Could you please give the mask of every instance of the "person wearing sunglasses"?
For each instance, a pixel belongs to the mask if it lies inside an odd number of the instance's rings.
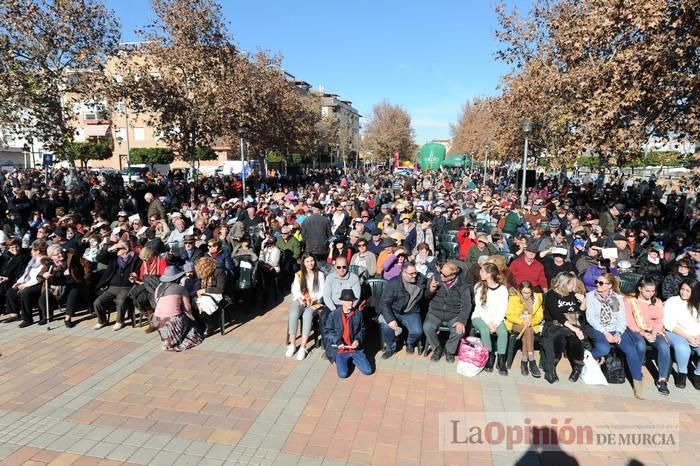
[[[472,303],[470,290],[456,263],[451,261],[442,266],[439,276],[435,276],[430,280],[425,293],[426,298],[429,302],[428,311],[423,324],[423,331],[426,337],[427,343],[433,351],[431,360],[436,362],[445,354],[448,363],[454,362],[459,342],[464,334]],[[437,333],[439,327],[444,325],[450,328],[450,333],[444,349]]]
[[[592,354],[595,359],[602,361],[609,355],[613,347],[617,347],[624,354],[627,365],[633,380],[634,396],[638,399],[644,399],[642,379],[642,368],[643,362],[637,350],[639,335],[627,329],[627,320],[623,297],[620,293],[618,277],[606,272],[600,275],[595,282],[595,290],[586,293],[586,318],[589,324],[593,328],[594,340]]]
[[[327,309],[331,311],[341,306],[340,297],[343,290],[348,289],[352,290],[356,298],[352,305],[355,307],[359,304],[359,298],[361,294],[361,286],[359,278],[356,274],[349,272],[347,258],[343,256],[339,256],[334,260],[333,267],[333,271],[327,275],[324,285],[323,302]],[[323,316],[328,314],[324,312]]]

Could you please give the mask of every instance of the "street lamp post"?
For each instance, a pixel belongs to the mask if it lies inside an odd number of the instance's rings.
[[[240,146],[242,166],[241,173],[243,194],[242,197],[245,201],[246,195],[245,158],[245,150],[244,148],[245,140],[248,130],[246,126],[242,126],[238,128],[238,132],[240,137]]]
[[[521,199],[521,206],[525,206],[526,200],[526,178],[527,168],[528,146],[528,138],[530,131],[531,133],[533,123],[531,119],[525,119],[522,123],[522,129],[525,134],[524,154],[523,158],[522,169],[522,176]]]
[[[29,160],[30,154],[30,149],[29,144],[25,143],[22,148],[23,152],[24,168],[27,169],[28,167]]]
[[[124,139],[121,135],[120,135],[116,137],[116,141],[120,148],[121,151],[121,145]],[[119,163],[120,171],[122,167],[121,156],[120,154],[119,161]],[[126,176],[131,176],[130,171],[129,169],[129,174]]]
[[[489,147],[490,145],[488,141],[484,144],[485,153],[485,157],[484,178],[483,183],[485,186],[487,181],[488,165],[488,155]]]

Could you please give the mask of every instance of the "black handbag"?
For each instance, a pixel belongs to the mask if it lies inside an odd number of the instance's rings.
[[[607,357],[603,366],[603,372],[609,384],[624,384],[626,381],[624,364],[623,360],[619,355],[617,350],[613,348]]]

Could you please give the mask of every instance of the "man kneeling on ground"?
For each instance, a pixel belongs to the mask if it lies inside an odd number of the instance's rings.
[[[366,375],[373,374],[373,369],[362,347],[366,331],[363,314],[352,306],[356,299],[353,289],[346,289],[341,292],[340,299],[340,305],[332,311],[325,321],[324,330],[326,341],[326,350],[329,360],[335,361],[339,378],[346,378],[351,374],[353,365],[361,372]]]

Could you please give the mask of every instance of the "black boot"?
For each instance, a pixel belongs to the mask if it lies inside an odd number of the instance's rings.
[[[685,374],[677,373],[676,377],[675,378],[675,385],[677,388],[681,388],[681,389],[686,387],[687,374]]]
[[[216,331],[215,315],[208,315],[204,313],[202,315],[205,324],[204,335],[204,339],[214,334]]]
[[[484,369],[487,372],[492,372],[494,364],[496,357],[495,353],[491,352],[489,355],[489,357]]]
[[[551,368],[545,369],[545,377],[544,375],[545,380],[551,384],[553,384],[559,381],[559,379],[556,373],[556,371],[555,366]]]
[[[583,364],[574,363],[573,367],[572,372],[569,377],[569,381],[573,383],[577,382],[581,374],[583,366]]]
[[[500,375],[507,376],[508,372],[506,362],[506,356],[502,354],[499,354],[497,360],[498,372]]]
[[[534,360],[530,360],[529,362],[529,366],[530,374],[535,378],[539,378],[541,377],[541,373],[536,362]]]
[[[530,375],[529,374],[528,367],[528,361],[521,361],[521,375],[526,376]]]

